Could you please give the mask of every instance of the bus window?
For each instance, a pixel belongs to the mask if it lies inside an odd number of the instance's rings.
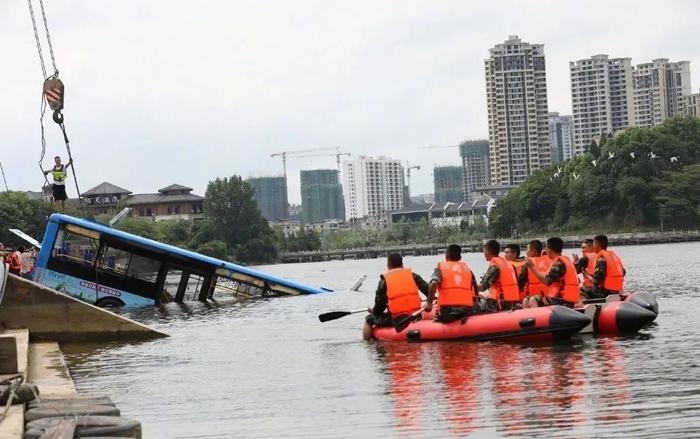
[[[170,302],[175,300],[179,286],[180,285],[183,273],[182,270],[170,268],[166,275],[162,293],[165,299],[165,303]]]
[[[98,267],[101,271],[109,272],[117,276],[123,276],[127,271],[132,254],[126,251],[112,247],[105,247],[100,261]]]
[[[160,299],[161,303],[167,303],[173,301],[179,302],[186,301],[194,301],[199,299],[201,291],[209,285],[204,274],[193,272],[187,269],[182,269],[175,267],[170,267],[167,272]]]
[[[266,296],[267,289],[264,282],[247,276],[224,269],[217,269],[215,278],[213,284],[213,295],[226,295],[243,298],[262,297]]]
[[[133,254],[131,258],[127,273],[127,276],[145,281],[150,283],[155,284],[161,266],[161,262],[150,258],[135,254]]]
[[[185,290],[184,296],[184,300],[191,301],[198,300],[200,290],[204,282],[204,277],[200,275],[194,274],[190,274]]]
[[[92,266],[95,260],[99,243],[97,239],[79,234],[70,232],[65,230],[60,230],[57,235],[52,253],[53,258],[76,265]]]

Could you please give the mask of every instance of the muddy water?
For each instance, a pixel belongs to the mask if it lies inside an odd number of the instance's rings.
[[[173,336],[167,339],[144,343],[101,346],[81,345],[64,346],[78,389],[110,393],[125,414],[143,421],[146,437],[165,438],[270,437],[484,437],[513,436],[568,437],[700,437],[700,305],[700,243],[618,248],[628,270],[628,289],[656,293],[662,311],[656,323],[635,336],[620,338],[577,337],[568,343],[527,346],[499,343],[458,343],[390,344],[360,342],[361,314],[322,324],[316,318],[324,311],[362,308],[372,303],[375,285],[384,263],[380,259],[261,267],[268,272],[339,290],[333,294],[238,303],[224,300],[216,305],[173,305],[130,313],[131,317],[155,326]],[[428,279],[436,257],[407,257],[405,263]],[[478,276],[487,267],[481,256],[473,254],[465,257]],[[362,273],[370,276],[359,292],[344,292]]]

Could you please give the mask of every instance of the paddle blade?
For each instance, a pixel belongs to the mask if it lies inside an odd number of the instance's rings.
[[[335,312],[330,312],[318,315],[320,322],[325,322],[341,318],[346,316],[352,314],[351,312],[347,311],[333,311]]]
[[[397,333],[401,332],[408,327],[410,323],[414,320],[414,316],[412,315],[404,315],[394,319],[393,324],[394,328]]]

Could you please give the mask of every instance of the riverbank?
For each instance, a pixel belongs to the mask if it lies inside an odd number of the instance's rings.
[[[334,260],[359,259],[372,259],[385,256],[390,253],[399,253],[403,255],[421,256],[434,255],[443,253],[448,245],[453,243],[434,243],[430,244],[420,244],[390,245],[360,248],[295,252],[282,253],[279,257],[280,262],[287,263],[317,262]],[[700,241],[700,230],[689,231],[622,233],[608,235],[610,246],[620,246],[650,244],[665,244],[679,242],[687,242]],[[571,235],[562,237],[566,248],[578,248],[583,240],[592,237],[592,235]],[[502,243],[515,243],[524,248],[530,240],[535,239],[546,240],[548,236],[515,237],[498,240]],[[462,247],[464,252],[482,252],[483,239],[474,241],[458,242]]]

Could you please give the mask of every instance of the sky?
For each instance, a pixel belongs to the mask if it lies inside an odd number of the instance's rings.
[[[465,139],[487,138],[484,62],[490,48],[517,34],[526,42],[545,44],[549,111],[571,114],[569,62],[605,52],[613,57],[631,57],[634,64],[661,58],[690,61],[693,93],[700,89],[700,1],[665,1],[663,5],[636,1],[378,1],[305,1],[47,0],[45,6],[58,69],[66,87],[65,121],[79,183],[82,192],[106,180],[136,193],[153,192],[172,183],[185,184],[203,196],[207,183],[216,177],[282,175],[282,162],[271,153],[338,146],[345,153],[392,157],[422,167],[412,172],[412,195],[433,192],[432,170],[435,165],[459,165],[458,148],[423,148],[454,145]],[[0,157],[10,190],[39,190],[44,180],[38,168],[41,151],[39,115],[43,79],[27,4],[24,0],[0,0],[0,90]],[[335,156],[288,159],[289,202],[299,202],[299,169],[335,168]],[[54,155],[67,155],[58,129],[48,117],[46,124],[48,146],[43,166],[48,169]],[[75,197],[73,182],[69,183],[69,196]],[[44,45],[45,59],[50,70],[48,50]]]

